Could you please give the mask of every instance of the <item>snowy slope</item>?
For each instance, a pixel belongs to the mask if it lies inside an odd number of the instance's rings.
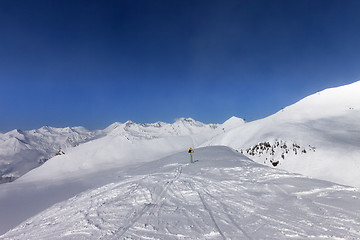
[[[141,124],[137,124],[131,121],[128,121],[124,124],[116,122],[105,129],[104,132],[111,135],[122,135],[128,137],[140,139],[150,139],[169,136],[178,136],[191,135],[201,133],[214,130],[219,126],[216,124],[205,124],[195,120],[191,118],[178,118],[175,122],[171,124],[163,122],[150,123]]]
[[[62,179],[71,175],[85,174],[113,168],[120,167],[144,161],[151,161],[172,153],[180,151],[185,151],[190,147],[195,147],[201,144],[214,134],[217,126],[212,124],[209,125],[201,123],[189,118],[187,119],[183,118],[178,120],[172,124],[161,123],[151,124],[137,124],[130,121],[123,124],[115,123],[104,130],[105,136],[83,144],[75,148],[68,149],[66,154],[57,156],[48,161],[39,168],[33,170],[21,178],[19,182],[28,181],[44,181],[57,178]]]
[[[247,123],[240,119],[233,117],[221,125],[204,124],[189,118],[182,118],[171,124],[159,122],[153,124],[115,123],[97,133],[93,140],[76,147],[67,147],[65,155],[56,156],[12,183],[0,185],[0,234],[14,227],[24,220],[57,203],[76,195],[70,202],[65,201],[33,218],[6,235],[9,239],[51,238],[57,236],[73,239],[104,237],[115,239],[128,236],[137,239],[137,234],[162,239],[190,238],[194,236],[201,239],[235,238],[264,239],[315,238],[336,238],[355,239],[359,238],[359,190],[283,172],[280,168],[318,178],[359,187],[360,157],[359,147],[360,137],[360,99],[357,94],[360,90],[360,81],[351,85],[326,90],[308,97],[267,118]],[[12,148],[26,151],[27,136],[21,131],[13,131],[12,138],[5,139],[2,133],[0,138],[9,144],[0,150],[12,155]],[[193,166],[186,165],[188,158],[186,152],[189,147],[208,146],[214,145],[228,146],[256,161],[272,168],[257,165],[241,155],[223,147],[206,148],[196,152],[199,161]],[[162,158],[173,153],[180,153],[171,157]]]
[[[133,142],[137,142],[145,140],[152,140],[172,136],[184,136],[214,131],[218,125],[214,124],[205,124],[190,118],[181,118],[171,124],[160,122],[152,124],[137,124],[130,121],[123,123],[115,123],[103,130],[90,131],[82,127],[77,127],[55,128],[47,126],[34,130],[26,131],[14,130],[5,134],[0,134],[0,183],[13,181],[27,172],[41,165],[49,159],[55,156],[61,148],[61,153],[68,153],[76,150],[71,149],[80,144],[109,135],[109,138],[116,138],[116,141],[121,142],[122,147],[120,151],[123,152],[122,157],[130,148],[132,152],[137,146],[133,145]],[[99,144],[100,151],[105,148],[100,144],[111,145],[111,142],[101,140],[89,146],[90,150],[86,150],[86,152],[91,152],[91,150],[98,151],[96,144]],[[116,155],[111,158],[118,158],[118,151],[116,151]],[[125,144],[123,140],[132,146],[123,146]],[[115,148],[120,149],[120,144]],[[82,156],[82,150],[79,150],[80,154]],[[126,155],[130,158],[132,156]],[[90,157],[88,153],[87,157]]]
[[[72,196],[91,187],[99,186],[110,176],[115,174],[125,166],[145,161],[150,161],[178,151],[187,151],[189,147],[196,147],[218,132],[217,125],[211,124],[204,124],[189,118],[180,118],[172,124],[163,123],[147,124],[136,124],[129,121],[123,124],[117,123],[113,124],[104,130],[98,131],[97,136],[102,136],[73,148],[66,148],[66,154],[55,156],[39,167],[34,169],[10,184],[0,184],[0,234],[41,210],[59,201]],[[32,204],[28,204],[28,199],[35,199]],[[37,196],[46,196],[41,199]]]
[[[360,180],[359,176],[360,166],[360,81],[349,85],[325,90],[310,96],[264,119],[244,124],[240,124],[232,130],[217,136],[208,141],[204,146],[211,145],[225,145],[242,152],[255,161],[261,163],[314,177],[354,186],[360,187]]]
[[[39,129],[27,131],[18,130],[14,130],[4,134],[0,134],[0,183],[9,182],[14,180],[34,168],[39,166],[57,154],[61,148],[62,153],[67,151],[67,149],[99,137],[100,133],[96,131],[90,131],[82,127],[75,127],[57,128],[46,126]]]
[[[338,185],[328,182],[309,178],[257,164],[240,154],[226,147],[208,147],[195,150],[194,156],[197,162],[193,164],[188,164],[188,156],[186,152],[175,154],[156,161],[124,169],[113,181],[101,187],[86,191],[66,201],[58,203],[24,222],[1,237],[3,239],[305,239],[360,239],[360,233],[360,194],[359,189]]]

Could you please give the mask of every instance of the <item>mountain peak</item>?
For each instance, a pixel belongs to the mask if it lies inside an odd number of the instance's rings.
[[[246,123],[244,119],[233,116],[227,120],[222,124],[222,128],[226,129],[227,130],[231,128],[237,127],[242,125]]]
[[[227,120],[223,123],[225,124],[226,123],[234,122],[245,123],[245,120],[241,118],[234,116],[231,117]]]
[[[114,123],[110,125],[104,129],[105,132],[109,132],[117,128],[121,125],[123,124],[119,122],[114,122]]]
[[[126,121],[125,124],[126,126],[130,126],[135,124],[137,124],[130,120]]]
[[[188,117],[188,118],[181,117],[181,118],[176,119],[176,122],[198,122],[192,118]]]

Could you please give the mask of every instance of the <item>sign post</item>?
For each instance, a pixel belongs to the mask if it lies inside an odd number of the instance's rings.
[[[188,152],[189,154],[190,152],[190,162],[193,163],[193,158],[192,153],[194,152],[192,148],[190,148]]]

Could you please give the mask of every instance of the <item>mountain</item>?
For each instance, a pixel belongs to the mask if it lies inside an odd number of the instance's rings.
[[[184,136],[204,133],[216,129],[218,125],[214,124],[205,124],[190,118],[180,118],[171,124],[167,123],[159,122],[151,124],[138,124],[128,121],[122,124],[117,122],[102,130],[90,131],[82,127],[75,127],[57,128],[46,126],[39,129],[27,131],[15,130],[4,134],[0,134],[0,183],[11,182],[29,171],[40,166],[51,158],[74,151],[71,149],[81,144],[97,139],[102,138],[108,135],[108,139],[116,138],[120,141],[126,140],[124,145],[139,141],[145,140],[158,139],[171,136]],[[96,143],[106,143],[105,138],[93,144],[88,148],[97,149]],[[63,164],[59,162],[59,168]],[[121,151],[127,152],[123,148]],[[86,151],[91,153],[91,150]]]
[[[171,124],[162,122],[139,124],[137,124],[129,120],[125,123],[122,124],[117,122],[104,129],[104,133],[111,135],[121,135],[129,137],[136,139],[150,139],[163,137],[170,136],[178,136],[191,135],[200,133],[215,129],[219,126],[216,124],[205,124],[195,120],[191,118],[178,118],[175,122]]]
[[[176,121],[172,124],[163,123],[147,124],[138,124],[128,121],[123,124],[119,123],[115,123],[103,130],[103,137],[87,142],[75,148],[68,148],[66,154],[56,156],[47,162],[38,169],[34,169],[18,181],[26,181],[45,180],[58,177],[81,174],[99,171],[136,163],[143,161],[151,161],[178,151],[186,151],[190,147],[197,146],[204,142],[215,133],[218,125],[201,123],[189,118],[183,118]]]
[[[56,156],[47,161],[41,166],[32,170],[14,182],[0,186],[0,209],[0,233],[5,231],[29,217],[59,201],[67,198],[93,187],[97,187],[109,182],[120,171],[125,167],[143,162],[149,162],[176,152],[186,152],[191,147],[195,147],[201,144],[211,137],[223,130],[219,130],[220,126],[212,124],[204,124],[189,118],[180,118],[172,124],[163,123],[147,124],[137,124],[129,121],[123,124],[115,123],[102,131],[103,136],[66,150],[66,154]],[[22,209],[25,205],[27,210],[17,211]],[[32,199],[30,204],[28,199]],[[43,198],[40,196],[48,196]]]
[[[181,118],[171,124],[160,122],[149,124],[139,124],[129,121],[125,123],[115,123],[103,130],[96,131],[89,139],[82,142],[79,146],[62,149],[65,153],[57,155],[13,182],[0,185],[0,234],[7,232],[2,238],[9,239],[58,238],[80,239],[103,238],[139,238],[146,237],[156,239],[201,238],[229,238],[268,239],[310,238],[359,239],[359,217],[359,167],[360,100],[357,94],[360,90],[360,82],[346,86],[325,90],[310,96],[264,119],[250,122],[234,117],[222,124],[204,124],[189,118]],[[9,134],[8,143],[1,150],[8,155],[18,151],[26,151],[31,137],[16,129]],[[195,148],[194,156],[196,163],[189,165],[188,147]],[[287,172],[281,169],[321,179],[314,179]]]
[[[313,179],[257,164],[248,158],[227,147],[207,147],[195,150],[194,155],[196,162],[190,165],[186,151],[154,161],[124,168],[107,184],[83,192],[65,201],[60,202],[30,218],[1,237],[3,239],[303,239],[307,238],[318,239],[360,239],[359,215],[360,193],[359,189],[339,185],[329,182]]]
[[[359,173],[360,169],[360,94],[360,81],[352,84],[322,91],[305,98],[298,102],[281,110],[273,115],[263,119],[244,124],[240,123],[231,130],[215,136],[202,146],[219,145],[228,146],[246,155],[256,162],[317,178],[332,181],[343,184],[360,187]]]
[[[4,134],[0,134],[0,183],[10,182],[16,179],[32,169],[39,166],[57,154],[63,154],[69,148],[75,147],[82,143],[89,141],[101,136],[101,133],[97,131],[90,131],[82,127],[75,127],[57,128],[46,126],[35,130],[26,131],[18,130],[14,130]]]

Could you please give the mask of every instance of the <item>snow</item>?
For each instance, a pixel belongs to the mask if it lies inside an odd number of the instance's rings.
[[[129,121],[122,123],[116,122],[103,130],[89,131],[81,127],[54,128],[47,126],[35,130],[25,131],[17,130],[0,134],[0,177],[9,182],[22,175],[22,177],[13,182],[0,185],[0,233],[0,239],[232,239],[360,239],[360,213],[358,209],[360,201],[360,180],[358,176],[360,169],[360,123],[360,81],[350,85],[321,91],[283,109],[271,116],[250,123],[234,116],[222,124],[205,124],[190,118],[181,118],[170,124],[162,122],[140,124]],[[189,164],[188,147],[195,148],[195,164]],[[54,157],[60,148],[65,154]]]
[[[60,149],[67,154],[74,151],[82,161],[87,161],[82,154],[85,150],[87,158],[92,158],[94,162],[99,160],[100,165],[105,165],[109,162],[122,161],[126,157],[125,153],[135,154],[137,145],[131,143],[142,141],[174,136],[185,136],[210,132],[217,128],[217,124],[205,124],[190,118],[181,118],[171,124],[159,122],[151,124],[138,124],[128,121],[123,124],[117,122],[102,130],[90,131],[82,127],[75,127],[57,128],[46,126],[39,129],[26,131],[16,130],[0,135],[0,183],[12,181],[31,170],[40,166],[51,158],[53,158]],[[93,144],[88,145],[82,150],[77,151],[72,148],[79,146],[78,145],[107,136],[108,140],[103,140],[97,141]],[[64,165],[65,169],[74,170],[73,165],[68,163],[66,159],[72,158],[71,157],[63,156],[64,162],[57,161],[56,165],[59,167]],[[105,149],[110,150],[109,159],[99,152],[98,148],[104,149],[102,146],[110,146]],[[94,165],[89,162],[81,162],[82,166],[76,166],[77,169],[89,169]],[[110,138],[120,144],[116,147],[109,141]],[[98,157],[105,157],[105,162],[101,164],[102,160]],[[157,151],[160,153],[156,157],[163,156],[162,151]],[[160,141],[156,144],[165,144]],[[118,148],[121,144],[122,150]],[[171,144],[174,141],[169,140]],[[93,155],[99,156],[94,158]],[[190,142],[194,141],[190,138]],[[116,148],[116,150],[108,148]],[[172,144],[177,145],[177,143]]]
[[[242,119],[234,116],[232,117],[227,120],[222,124],[222,128],[227,130],[237,127],[241,126],[241,125],[245,124],[245,120]]]
[[[332,117],[336,117],[346,115],[350,112],[356,112],[360,111],[360,81],[347,85],[339,87],[327,89],[317,93],[309,96],[290,106],[283,109],[276,114],[276,119],[278,120],[295,122],[303,122],[306,120],[322,119],[324,118],[331,119]]]
[[[216,136],[206,142],[201,146],[221,145],[228,146],[245,154],[256,162],[272,166],[274,162],[278,162],[277,168],[279,168],[317,178],[353,186],[360,187],[360,180],[358,176],[360,169],[360,125],[358,121],[360,117],[360,81],[346,86],[325,90],[310,96],[266,118],[244,124]],[[267,149],[255,149],[263,143],[268,143],[272,146]],[[277,141],[286,144],[286,149],[276,145]],[[295,152],[293,145],[300,146]]]
[[[76,175],[125,166],[143,161],[151,161],[178,151],[185,151],[192,146],[197,146],[204,142],[212,133],[216,129],[216,125],[207,125],[196,121],[192,119],[180,119],[172,124],[163,123],[147,124],[138,124],[128,121],[123,124],[118,124],[112,125],[106,129],[107,135],[105,136],[83,144],[75,148],[68,149],[65,155],[57,156],[43,164],[41,168],[34,169],[19,180],[19,182],[28,181],[45,181],[49,179],[63,179],[63,176]]]
[[[119,173],[111,182],[100,187],[88,190],[65,201],[58,203],[27,220],[1,237],[5,239],[305,239],[358,239],[360,235],[359,209],[360,193],[359,189],[310,178],[257,164],[246,157],[226,147],[208,147],[194,150],[195,163],[190,165],[188,153],[182,152],[154,161],[124,168]]]
[[[74,147],[80,144],[102,136],[102,133],[98,131],[90,131],[82,127],[53,128],[55,127],[44,126],[44,127],[34,130],[25,131],[19,130],[14,130],[0,135],[0,183],[5,182],[12,181],[16,179],[32,169],[38,167],[52,157],[61,149],[66,152],[70,148]]]
[[[121,168],[141,162],[151,161],[179,151],[187,151],[190,146],[198,146],[217,130],[217,125],[209,125],[197,122],[191,119],[179,119],[173,124],[136,124],[129,121],[123,124],[117,123],[105,129],[106,135],[75,147],[66,149],[65,154],[54,157],[47,161],[40,167],[34,169],[10,184],[0,185],[0,202],[5,203],[0,205],[0,232],[5,231],[29,217],[59,201],[65,199],[89,188],[104,183],[108,176],[112,176]],[[185,135],[189,132],[198,133],[193,135]],[[24,205],[27,210],[19,211]],[[17,199],[14,203],[13,199]]]

